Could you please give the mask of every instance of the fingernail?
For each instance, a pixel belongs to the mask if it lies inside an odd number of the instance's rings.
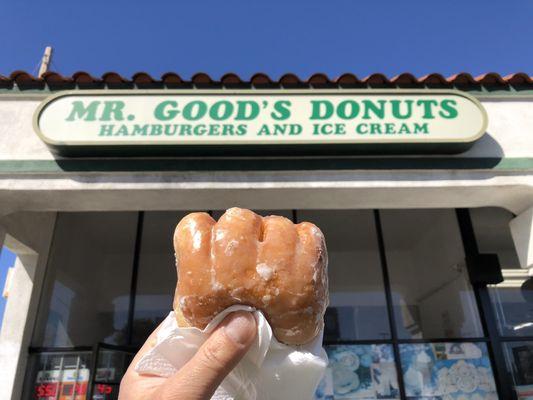
[[[255,319],[251,313],[245,312],[238,312],[230,315],[230,319],[224,329],[227,336],[233,341],[239,344],[247,344],[250,340],[255,334],[256,327],[255,326]]]

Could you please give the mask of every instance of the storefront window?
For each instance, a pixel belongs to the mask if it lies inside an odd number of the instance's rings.
[[[327,372],[316,393],[316,398],[323,400],[359,398],[372,399],[398,399],[405,389],[407,399],[453,398],[468,399],[496,399],[495,383],[474,294],[468,278],[463,247],[455,210],[417,210],[338,210],[258,210],[259,215],[282,215],[297,222],[310,221],[320,227],[326,236],[328,249],[330,304],[325,317],[324,344],[330,360]],[[49,349],[34,349],[27,378],[32,398],[51,393],[92,393],[92,399],[112,400],[117,398],[119,383],[136,350],[123,345],[139,346],[172,309],[176,278],[175,259],[172,239],[175,226],[188,212],[161,211],[138,213],[62,213],[58,215],[33,343],[37,347],[64,347],[81,346],[86,351],[98,343],[106,343],[93,352],[46,353]],[[505,342],[505,336],[529,335],[531,316],[528,277],[517,267],[516,255],[508,236],[500,237],[501,225],[480,228],[486,235],[478,236],[480,222],[487,224],[487,216],[472,215],[480,253],[495,253],[511,268],[504,268],[505,282],[488,288],[500,329],[509,372],[513,375],[517,393],[525,393],[533,387],[530,381],[533,342],[526,336],[522,342]],[[134,306],[130,309],[132,278],[137,275]],[[389,324],[389,309],[393,313],[397,335],[393,337]],[[379,214],[383,237],[379,238],[375,219]],[[224,211],[212,211],[213,218],[218,219]],[[133,316],[132,331],[127,323],[131,312]],[[383,274],[386,270],[390,283],[384,283]],[[140,236],[135,236],[140,225],[142,229]],[[386,304],[389,293],[393,304]],[[97,369],[88,373],[94,362]],[[134,261],[137,243],[138,261]]]
[[[134,315],[133,344],[138,345],[142,344],[159,323],[167,316],[172,309],[174,295],[177,279],[173,242],[173,232],[178,223],[188,212],[145,212],[143,220],[143,227],[139,260]]]
[[[330,305],[325,317],[325,343],[333,343],[339,341],[389,339],[390,334],[384,286],[373,213],[371,210],[330,210],[326,211],[312,210],[297,211],[298,222],[309,221],[320,227],[327,239],[327,243],[329,263],[328,268],[330,299]]]
[[[380,212],[382,223],[387,262],[389,271],[397,332],[400,339],[455,338],[483,337],[483,333],[473,292],[468,278],[463,247],[456,216],[454,210],[419,209],[421,210],[385,210]]]
[[[64,213],[58,214],[53,242],[51,248],[37,325],[33,342],[34,346],[52,347],[91,346],[98,342],[104,342],[112,344],[126,344],[129,301],[137,219],[137,213]]]
[[[485,343],[453,342],[445,342],[441,343],[413,344],[400,344],[400,353],[405,389],[407,399],[417,400],[436,399],[463,399],[467,400],[488,399],[498,400],[496,388],[487,348]]]

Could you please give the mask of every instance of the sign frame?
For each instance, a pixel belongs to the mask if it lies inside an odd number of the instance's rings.
[[[466,151],[481,137],[485,134],[488,124],[488,115],[480,101],[473,96],[463,91],[448,89],[361,89],[339,88],[317,89],[229,89],[123,89],[71,90],[58,92],[44,99],[36,109],[33,116],[33,128],[37,135],[56,155],[69,157],[116,156],[136,157],[171,156],[215,156],[219,157],[236,156],[276,156],[379,155],[456,154]],[[425,140],[419,142],[381,139],[368,143],[358,141],[330,143],[301,140],[297,143],[267,143],[255,141],[251,143],[243,140],[226,144],[216,141],[204,141],[200,143],[170,142],[153,144],[153,141],[112,141],[108,140],[99,142],[89,141],[78,141],[74,144],[52,140],[43,133],[39,125],[39,120],[43,112],[57,99],[68,97],[143,96],[196,96],[200,98],[208,96],[260,96],[264,95],[285,96],[298,96],[321,95],[330,96],[351,94],[370,97],[377,95],[399,96],[408,95],[460,96],[473,103],[482,115],[482,128],[473,136],[455,139]]]

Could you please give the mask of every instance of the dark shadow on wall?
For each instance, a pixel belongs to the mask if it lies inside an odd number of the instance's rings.
[[[222,148],[213,150],[222,155],[194,156],[184,154],[172,157],[167,154],[169,150],[162,149],[162,157],[148,157],[128,156],[127,148],[120,158],[115,152],[102,152],[102,157],[72,157],[55,159],[58,165],[64,172],[134,172],[229,171],[278,171],[289,170],[294,171],[317,170],[393,170],[490,169],[500,164],[504,154],[503,150],[493,137],[487,133],[468,150],[461,154],[443,154],[438,145],[424,148],[424,153],[418,154],[401,153],[396,151],[387,154],[388,147],[381,145],[372,149],[371,154],[361,154],[351,155],[349,150],[343,151],[339,150],[327,155],[314,154],[310,155],[273,155],[251,154],[243,150],[241,155],[235,155]],[[77,155],[88,154],[86,149]]]

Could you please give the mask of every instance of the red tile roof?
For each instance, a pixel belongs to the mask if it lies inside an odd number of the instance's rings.
[[[207,73],[197,73],[188,80],[184,79],[174,72],[165,73],[160,78],[155,78],[145,72],[137,72],[130,78],[126,78],[115,72],[108,72],[97,78],[86,72],[77,72],[68,77],[55,72],[46,72],[42,78],[38,78],[24,71],[14,71],[8,77],[0,75],[0,88],[39,89],[61,90],[66,89],[87,89],[108,88],[113,89],[142,88],[189,88],[193,87],[202,88],[225,87],[231,88],[250,87],[264,88],[277,87],[295,88],[302,87],[314,87],[321,88],[334,87],[415,88],[419,87],[440,88],[452,88],[468,90],[485,88],[490,89],[506,89],[510,88],[533,89],[533,77],[523,73],[511,74],[503,77],[497,73],[489,73],[474,77],[467,73],[460,73],[446,78],[441,74],[433,73],[418,78],[409,73],[403,73],[391,78],[379,73],[372,74],[362,79],[351,73],[346,73],[333,79],[322,73],[316,73],[304,80],[294,74],[288,73],[275,80],[263,73],[256,73],[249,80],[245,80],[233,73],[227,73],[218,80],[211,78]]]

